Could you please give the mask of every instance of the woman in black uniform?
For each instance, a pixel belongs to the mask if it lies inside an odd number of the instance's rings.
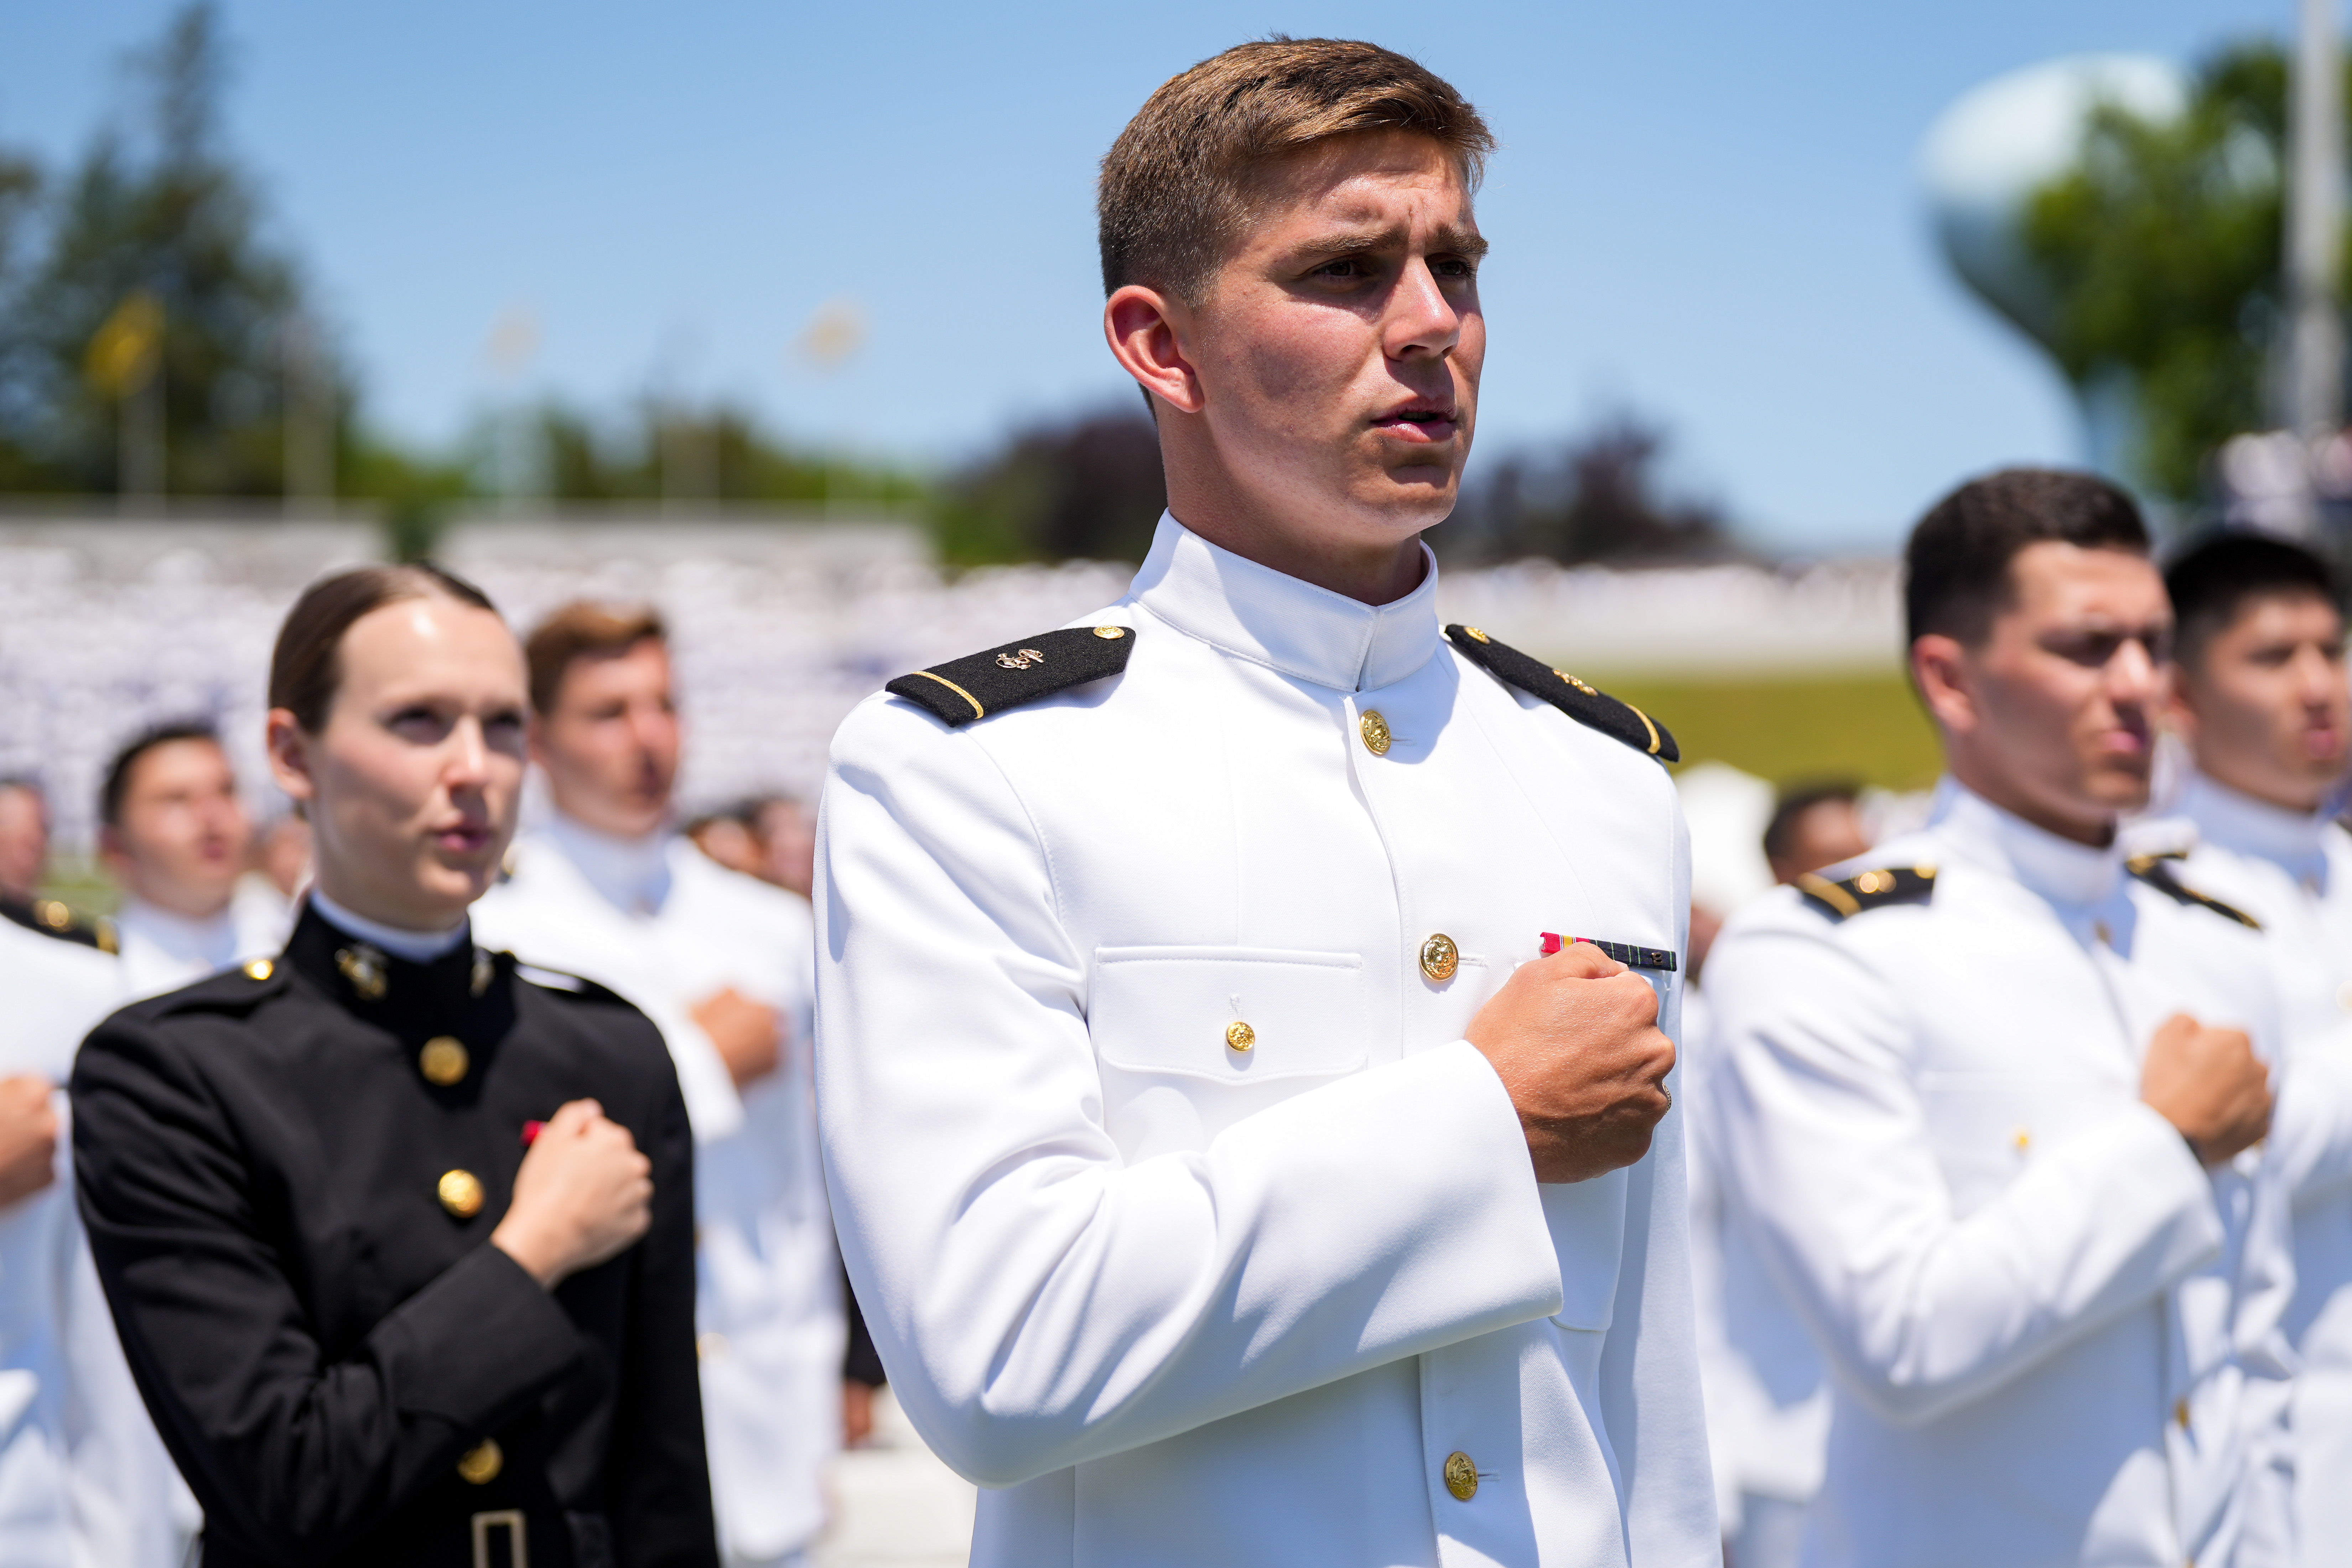
[[[316,883],[284,953],[119,1012],[83,1045],[71,1082],[79,1202],[126,1354],[163,1437],[205,1510],[205,1568],[302,1564],[560,1568],[716,1563],[695,1359],[690,1135],[667,1051],[650,1023],[606,992],[473,947],[465,911],[494,878],[513,827],[524,770],[525,671],[519,646],[479,591],[428,566],[362,568],[314,584],[289,615],[272,659],[268,741],[274,773],[315,829]]]

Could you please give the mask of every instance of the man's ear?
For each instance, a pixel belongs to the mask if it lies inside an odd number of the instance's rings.
[[[1205,400],[1198,374],[1188,356],[1186,342],[1194,326],[1192,312],[1181,300],[1132,283],[1117,289],[1105,303],[1104,328],[1111,352],[1150,396],[1182,413],[1200,413]]]
[[[1966,649],[1958,639],[1939,634],[1926,634],[1914,640],[1909,655],[1914,683],[1935,721],[1948,733],[1968,734],[1976,727],[1979,712]]]
[[[316,795],[308,738],[289,709],[270,709],[266,719],[265,744],[271,774],[278,786],[299,805],[310,801]]]
[[[2198,739],[2200,721],[2191,700],[2193,687],[2186,668],[2176,658],[2163,667],[2160,679],[2163,696],[2160,705],[2159,721],[2193,748]]]

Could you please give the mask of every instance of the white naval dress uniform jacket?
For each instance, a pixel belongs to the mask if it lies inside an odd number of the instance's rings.
[[[61,1087],[53,1098],[59,1121],[55,1183],[0,1211],[0,1562],[11,1568],[173,1568],[181,1540],[165,1500],[178,1478],[149,1420],[121,1353],[73,1203],[67,1100]],[[62,1087],[85,1033],[124,1000],[121,968],[111,957],[0,922],[0,995],[6,998],[6,1022],[0,1025],[0,1076],[37,1074]]]
[[[1853,867],[1933,867],[1932,897],[1833,920],[1784,889],[1735,916],[1711,952],[1706,980],[1725,1051],[1717,1081],[1725,1155],[1768,1258],[1831,1364],[1834,1388],[1826,1473],[1809,1526],[1804,1559],[1814,1565],[2145,1564],[2158,1568],[2276,1560],[2284,1526],[2246,1479],[2255,1458],[2275,1447],[2287,1353],[2277,1326],[2293,1282],[2284,1193],[2256,1151],[2209,1175],[2172,1126],[2138,1099],[2140,1063],[2150,1034],[2175,1011],[2249,1031],[2265,1055],[2276,1050],[2277,1017],[2257,933],[2125,876],[2122,849],[2092,850],[2037,829],[1947,781],[1927,829],[1882,846]]]
[[[1463,1030],[1545,931],[1682,950],[1688,869],[1675,794],[1655,761],[1504,686],[1441,641],[1433,562],[1414,594],[1374,609],[1240,559],[1165,519],[1129,597],[1082,623],[1131,627],[1125,673],[952,731],[910,703],[877,695],[837,732],[819,827],[819,1100],[829,1178],[851,1277],[902,1404],[932,1447],[981,1486],[975,1568],[1685,1564],[1718,1558],[1690,1315],[1678,1110],[1638,1164],[1580,1184],[1538,1185],[1508,1095]],[[1440,931],[1461,952],[1450,981],[1426,978],[1415,956]],[[1475,1492],[1457,1499],[1444,1478],[1452,1454],[1475,1464]],[[1680,1007],[1677,977],[1652,973],[1669,1033]],[[1373,710],[1394,737],[1384,755],[1360,738]],[[1226,1043],[1236,1021],[1255,1034],[1246,1053]]]
[[[2293,813],[2252,799],[2200,773],[2190,774],[2177,810],[2195,830],[2196,845],[2178,872],[2180,881],[2260,919],[2280,986],[2288,1052],[2270,1145],[2293,1188],[2296,1289],[2285,1325],[2301,1360],[2291,1406],[2299,1561],[2312,1568],[2343,1563],[2352,1552],[2352,836],[2324,813]]]
[[[660,1028],[677,1063],[696,1141],[697,1321],[706,1438],[722,1550],[730,1562],[775,1560],[807,1545],[826,1518],[819,1472],[839,1446],[845,1321],[838,1264],[818,1161],[810,1083],[814,930],[807,904],[793,894],[716,865],[680,836],[619,841],[559,818],[517,843],[510,875],[473,908],[475,940],[538,965],[590,977],[635,1003]],[[782,1014],[788,1037],[784,1065],[738,1092],[716,1047],[689,1015],[692,1007],[729,986]]]

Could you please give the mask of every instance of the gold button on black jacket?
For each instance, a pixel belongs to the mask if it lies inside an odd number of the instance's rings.
[[[536,984],[468,945],[423,966],[386,958],[307,910],[279,963],[229,973],[121,1011],[82,1046],[71,1083],[79,1203],[127,1357],[163,1438],[205,1510],[205,1564],[469,1568],[479,1516],[520,1516],[530,1568],[635,1568],[717,1562],[694,1349],[692,1141],[670,1058],[652,1024],[605,991]],[[653,1163],[653,1228],[618,1258],[546,1291],[488,1239],[509,1206],[527,1124],[576,1098],[595,1098]],[[467,1070],[445,1084],[455,1054],[419,1055],[445,1037],[463,1045]],[[497,1562],[513,1561],[511,1521],[491,1527]]]

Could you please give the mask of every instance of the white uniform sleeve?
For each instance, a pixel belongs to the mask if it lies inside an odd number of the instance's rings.
[[[1716,1084],[1727,1177],[1742,1194],[1768,1263],[1851,1389],[1889,1422],[1923,1423],[1985,1394],[2083,1335],[2150,1299],[2218,1254],[2225,1236],[2208,1177],[2177,1131],[2152,1109],[2136,1103],[2043,1150],[1990,1203],[1958,1215],[1931,1146],[1923,1107],[1904,1068],[1909,1026],[1886,984],[1834,941],[1759,924],[1717,942],[1707,975],[1723,1054]]]
[[[819,826],[818,1068],[822,1142],[845,1262],[900,1401],[943,1459],[982,1485],[1007,1486],[1161,1438],[1383,1363],[1559,1310],[1561,1280],[1522,1133],[1504,1087],[1475,1049],[1461,1040],[1307,1092],[1232,1126],[1203,1149],[1125,1163],[1106,1130],[1085,1007],[1085,963],[1062,925],[1049,860],[1021,801],[981,744],[923,716],[877,703],[855,714],[837,737]]]

